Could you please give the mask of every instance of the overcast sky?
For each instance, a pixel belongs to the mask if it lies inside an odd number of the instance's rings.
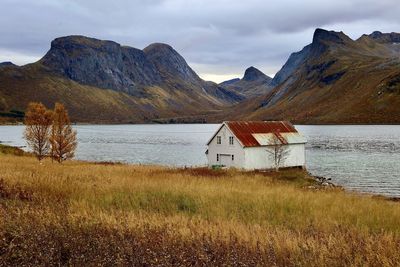
[[[248,66],[255,66],[267,74],[273,76],[285,62],[289,55],[311,42],[313,32],[317,27],[344,32],[354,39],[362,35],[377,30],[384,32],[400,31],[400,0],[336,0],[332,1],[316,0],[281,0],[277,1],[255,0],[112,0],[105,1],[91,0],[0,0],[0,61],[11,61],[19,65],[33,62],[42,57],[49,48],[51,40],[57,37],[76,34],[115,41],[125,45],[142,48],[153,42],[164,42],[173,46],[202,78],[219,82],[228,78],[241,77]]]

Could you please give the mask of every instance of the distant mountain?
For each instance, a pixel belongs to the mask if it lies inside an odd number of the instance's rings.
[[[200,116],[238,102],[244,98],[241,94],[221,87],[214,83],[202,80],[188,65],[182,56],[169,45],[157,43],[150,45],[142,50],[126,46],[122,46],[118,43],[80,36],[68,36],[55,39],[51,44],[51,48],[42,59],[35,63],[20,67],[4,68],[0,71],[0,112],[6,112],[10,110],[18,110],[23,111],[29,101],[42,101],[48,106],[52,106],[57,101],[63,102],[69,110],[74,121],[91,122],[145,122],[157,120],[168,120],[172,118],[186,116]],[[2,63],[8,67],[10,63]]]
[[[271,80],[271,78],[266,75],[255,67],[251,66],[245,70],[245,73],[242,79],[244,81],[250,82],[257,81],[263,81],[267,82]]]
[[[252,119],[285,119],[300,123],[400,123],[400,34],[375,32],[369,35],[365,35],[354,41],[342,32],[327,31],[322,29],[317,29],[314,34],[312,43],[306,46],[300,51],[292,54],[282,68],[269,83],[275,87],[269,92],[255,99],[247,100],[240,104],[240,112],[235,112],[238,108],[229,109],[226,114],[235,118]]]
[[[262,95],[268,92],[272,89],[271,83],[272,79],[256,68],[252,66],[245,70],[244,75],[242,79],[234,79],[220,83],[221,84],[218,85],[231,91],[237,92],[241,94],[246,98]]]
[[[55,39],[46,55],[38,62],[19,67],[9,62],[0,64],[0,121],[21,117],[29,101],[41,101],[51,108],[56,101],[66,104],[73,120],[78,122],[109,123],[221,121],[229,119],[258,120],[290,120],[296,123],[321,124],[361,123],[365,124],[400,123],[400,34],[375,32],[353,40],[342,32],[316,29],[311,43],[298,52],[292,53],[281,69],[272,79],[254,67],[247,68],[242,79],[237,78],[218,84],[202,80],[188,65],[182,56],[169,45],[157,43],[150,45],[143,50],[119,45],[115,42],[99,40],[82,36],[69,36]]]
[[[234,78],[229,80],[219,83],[221,84],[218,85],[223,86],[227,86],[235,83],[241,80],[240,78]]]
[[[9,61],[5,61],[7,62],[1,62],[0,64],[0,68],[5,67],[16,67],[18,66]]]
[[[400,43],[400,34],[398,33],[393,32],[391,33],[383,33],[379,31],[374,31],[373,33],[367,36],[363,35],[363,37],[369,37],[380,43],[386,44],[389,43],[397,44]]]

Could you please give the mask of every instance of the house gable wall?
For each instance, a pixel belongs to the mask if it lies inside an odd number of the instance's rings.
[[[226,125],[223,125],[215,135],[211,141],[209,141],[207,159],[208,157],[208,163],[210,167],[214,165],[224,165],[227,167],[243,168],[244,164],[244,150],[241,144],[228,128]],[[229,136],[233,137],[233,145],[229,145]],[[221,144],[217,144],[217,136],[221,136]],[[217,154],[220,154],[219,161],[217,161]],[[234,160],[230,159],[233,154],[234,156]]]

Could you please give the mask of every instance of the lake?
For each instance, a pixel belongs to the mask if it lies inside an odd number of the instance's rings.
[[[306,148],[307,168],[312,174],[331,178],[334,183],[344,186],[347,190],[391,196],[400,197],[400,126],[325,126],[299,125],[295,127],[309,140]],[[82,125],[76,126],[79,144],[76,155],[76,159],[94,161],[116,161],[145,164],[159,164],[171,166],[201,166],[207,163],[205,154],[206,148],[205,144],[220,125],[214,124],[173,124],[169,125]],[[24,126],[0,126],[0,141],[6,144],[18,146],[26,146],[22,136]]]

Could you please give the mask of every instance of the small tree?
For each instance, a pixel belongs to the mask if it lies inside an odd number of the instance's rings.
[[[46,107],[41,103],[31,102],[28,106],[26,112],[24,122],[25,126],[24,137],[32,151],[36,156],[39,161],[40,161],[48,154],[49,150],[49,137],[52,121],[52,112],[46,109]]]
[[[53,113],[53,124],[52,124],[50,140],[51,146],[51,154],[52,158],[60,163],[65,160],[73,158],[77,145],[76,136],[76,131],[73,130],[70,121],[67,111],[63,105],[59,103],[56,103]]]
[[[269,153],[269,157],[274,163],[275,171],[278,172],[281,165],[287,158],[290,152],[288,146],[278,138],[279,134],[279,132],[273,132],[270,141],[267,151]]]

